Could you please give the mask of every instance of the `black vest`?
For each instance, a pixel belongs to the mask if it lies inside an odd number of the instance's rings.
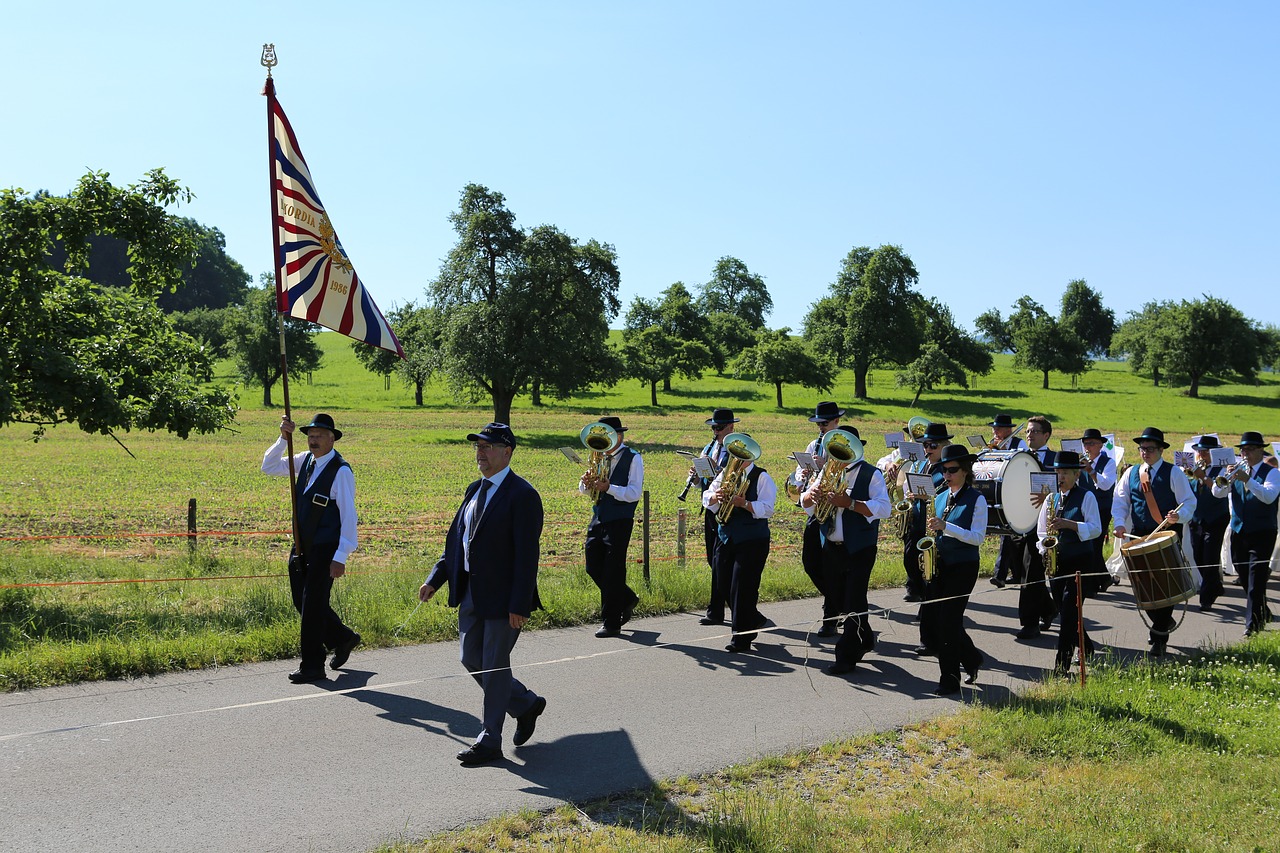
[[[1245,488],[1245,483],[1233,480],[1230,499],[1232,516],[1231,528],[1234,533],[1244,532],[1249,533],[1277,530],[1277,511],[1275,503],[1266,504]],[[1250,478],[1260,483],[1265,481],[1266,475],[1271,468],[1261,461],[1256,467]]]
[[[935,513],[946,522],[955,524],[963,529],[972,529],[973,519],[977,499],[981,494],[972,486],[966,483],[956,495],[950,509],[945,509],[951,493],[946,489],[935,497]],[[953,565],[963,563],[979,561],[979,547],[945,535],[941,531],[937,534],[937,545],[938,555],[945,563]]]
[[[1223,468],[1219,465],[1206,470],[1206,480],[1203,484],[1197,480],[1191,482],[1191,488],[1197,499],[1197,505],[1191,521],[1202,525],[1220,523],[1230,515],[1229,496],[1219,498],[1212,495],[1213,480],[1222,473]]]
[[[879,519],[870,519],[856,512],[851,508],[841,510],[843,537],[843,543],[848,553],[852,554],[878,543]],[[876,469],[865,462],[859,465],[853,481],[847,490],[854,501],[868,501],[870,496],[870,486]],[[828,529],[834,529],[834,520],[823,532],[825,545],[825,535]]]
[[[1133,529],[1128,532],[1134,535],[1142,536],[1152,533],[1159,524],[1152,517],[1146,502],[1146,497],[1141,488],[1140,465],[1133,465],[1128,474],[1130,510],[1133,521]],[[1152,476],[1150,482],[1152,495],[1162,515],[1166,515],[1178,506],[1178,502],[1171,485],[1170,478],[1175,466],[1163,461],[1156,475]]]
[[[722,542],[739,544],[744,542],[770,538],[768,518],[755,518],[747,507],[734,509],[726,522],[719,525],[718,534]],[[744,494],[745,499],[749,502],[755,501],[758,496],[757,484],[760,476],[766,470],[754,465],[752,469],[747,475],[748,486]]]
[[[341,530],[341,517],[338,503],[331,496],[332,485],[340,468],[351,466],[334,450],[334,455],[311,487],[307,486],[315,465],[314,457],[308,453],[298,474],[296,483],[298,522],[298,530],[304,540],[302,544],[304,553],[314,547],[337,546]],[[325,506],[316,503],[317,496]]]
[[[1076,531],[1063,529],[1049,534],[1058,536],[1058,555],[1064,558],[1087,556],[1093,554],[1093,545],[1091,541],[1082,541]],[[1058,518],[1084,523],[1085,519],[1082,507],[1087,490],[1083,488],[1073,487],[1063,500],[1059,491],[1058,499],[1062,501],[1058,509]]]
[[[606,493],[601,493],[599,499],[593,506],[593,513],[602,522],[634,518],[638,502],[633,501],[627,502],[620,501]],[[609,481],[611,485],[625,486],[628,482],[630,469],[635,451],[624,445],[611,470]]]

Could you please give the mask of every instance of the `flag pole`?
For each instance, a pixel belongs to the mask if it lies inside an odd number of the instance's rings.
[[[263,94],[267,97],[269,186],[271,199],[272,222],[273,264],[280,352],[280,364],[285,418],[291,420],[291,406],[289,393],[286,338],[284,316],[287,306],[282,305],[284,297],[281,287],[281,259],[277,229],[279,221],[278,198],[275,185],[276,155],[275,150],[274,117],[276,109],[275,89],[271,69],[278,64],[273,44],[264,44],[260,64],[267,68],[267,78],[264,85]],[[293,437],[291,432],[286,436],[287,444],[291,505],[291,526],[295,554],[302,557],[298,521],[297,492],[296,486],[297,474],[295,467]]]

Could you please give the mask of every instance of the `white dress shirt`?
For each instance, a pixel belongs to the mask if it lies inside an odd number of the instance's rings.
[[[463,512],[463,539],[464,559],[463,566],[465,571],[470,572],[469,557],[469,545],[472,537],[470,527],[476,503],[483,488],[483,482],[477,488],[471,500],[467,502]],[[509,465],[490,478],[485,478],[492,484],[485,496],[485,510],[492,501],[497,489],[510,471]],[[480,513],[482,519],[484,510]],[[479,517],[475,520],[478,524]]]
[[[867,521],[888,518],[893,510],[883,473],[873,467],[873,472],[869,485],[869,495],[865,503],[871,513]],[[835,510],[835,522],[830,534],[826,537],[829,542],[844,542],[843,524],[843,515],[846,509],[838,506]],[[853,483],[856,478],[859,465],[870,465],[865,460],[846,469],[846,485],[845,494],[852,496]],[[807,506],[803,504],[804,497],[811,495],[816,483],[802,497],[802,508],[808,516],[812,517],[817,507],[816,503]],[[854,512],[852,505],[848,510]]]
[[[1181,524],[1190,520],[1198,503],[1187,478],[1181,471],[1173,471],[1169,479],[1176,502],[1175,506],[1181,505],[1178,511]],[[1129,490],[1130,476],[1127,470],[1125,475],[1119,478],[1116,488],[1112,511],[1113,526],[1123,528],[1128,533],[1132,533],[1132,521]],[[1171,464],[1160,458],[1155,464],[1148,467],[1144,462],[1138,468],[1148,470],[1149,477],[1153,479],[1161,466]]]
[[[1267,504],[1275,502],[1280,493],[1280,471],[1262,461],[1257,464],[1263,468],[1265,474],[1263,479],[1260,483],[1253,476],[1257,469],[1252,468],[1242,461],[1241,465],[1249,472],[1249,479],[1244,481],[1244,488],[1250,492],[1258,499]],[[1212,488],[1213,497],[1221,498],[1233,495],[1235,479],[1231,479],[1225,487],[1220,486],[1214,481]]]
[[[1079,521],[1075,532],[1081,541],[1089,541],[1101,535],[1102,530],[1099,511],[1096,498],[1092,491],[1085,490],[1081,508],[1084,517],[1084,521]],[[1041,505],[1037,526],[1037,549],[1042,555],[1047,552],[1041,541],[1048,535],[1048,513],[1050,502],[1047,498]],[[1067,499],[1067,494],[1059,492],[1057,496],[1059,518],[1061,511]]]
[[[1115,459],[1108,454],[1107,462],[1102,469],[1088,474],[1096,489],[1103,492],[1112,490],[1116,484],[1117,472]],[[1093,460],[1088,460],[1087,465],[1093,466]]]
[[[988,521],[988,507],[984,496],[979,493],[974,508],[970,529],[966,529],[952,522],[946,522],[943,534],[957,539],[969,545],[980,546],[985,537]],[[958,493],[959,489],[950,489],[948,498],[953,498]]]
[[[332,561],[345,565],[351,552],[358,547],[357,528],[357,517],[354,501],[355,485],[351,467],[345,466],[336,473],[329,497],[338,504],[341,522],[338,546]],[[263,473],[273,476],[285,476],[289,475],[288,443],[282,435],[264,454],[261,469]],[[332,450],[323,456],[316,458],[307,487],[311,486],[336,453]],[[309,452],[303,451],[294,455],[294,470],[299,472]]]

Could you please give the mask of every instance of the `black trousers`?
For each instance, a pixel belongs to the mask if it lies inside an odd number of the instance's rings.
[[[1264,630],[1271,617],[1267,602],[1266,586],[1271,573],[1270,562],[1277,534],[1275,529],[1248,533],[1233,533],[1231,544],[1232,561],[1237,570],[1246,580],[1245,587],[1249,609],[1246,626],[1246,634],[1251,634]]]
[[[907,535],[903,540],[903,565],[907,576],[906,587],[907,593],[923,597],[925,589],[923,574],[920,568],[920,552],[916,546],[919,539],[923,537],[923,533],[914,536],[915,531],[909,529]]]
[[[716,572],[719,588],[725,591],[732,616],[731,626],[735,635],[756,630],[764,624],[765,618],[758,609],[759,589],[764,566],[769,553],[770,539],[764,538],[740,543],[722,542],[716,550]],[[734,645],[747,646],[755,638],[754,633],[743,637],[734,636]]]
[[[948,565],[939,559],[933,580],[926,586],[926,600],[921,607],[921,630],[922,644],[937,651],[940,669],[939,689],[946,690],[959,686],[961,666],[971,671],[982,665],[985,656],[975,647],[964,626],[964,612],[978,576],[979,560]]]
[[[828,595],[822,557],[823,547],[821,537],[820,525],[810,516],[803,531],[801,556],[803,569],[817,590],[823,597],[823,613],[824,619],[839,615],[840,601]]]
[[[615,629],[620,627],[624,611],[637,603],[640,599],[627,584],[627,552],[635,521],[630,518],[604,522],[594,518],[588,528],[585,546],[585,562],[586,572],[600,589],[602,621],[605,628]]]
[[[1039,629],[1041,622],[1052,620],[1057,611],[1057,606],[1044,582],[1046,578],[1044,562],[1036,545],[1036,537],[1032,534],[1017,539],[1022,543],[1023,586],[1019,590],[1018,612],[1020,625],[1025,628],[1032,627]]]
[[[875,646],[875,638],[869,623],[868,586],[877,555],[877,546],[873,545],[850,554],[843,543],[827,542],[823,549],[824,570],[828,578],[840,577],[839,583],[843,593],[842,614],[846,615],[843,632],[835,647],[835,658],[838,662],[855,664]]]
[[[707,563],[711,571],[711,583],[709,604],[706,610],[706,616],[715,621],[723,621],[726,607],[726,594],[720,589],[717,579],[715,568],[715,553],[720,543],[718,532],[718,523],[715,511],[703,509],[704,525],[704,537]]]
[[[1076,558],[1060,557],[1057,577],[1050,579],[1051,594],[1057,605],[1061,618],[1057,650],[1056,668],[1060,673],[1069,669],[1074,650],[1081,646],[1085,655],[1093,653],[1094,647],[1086,632],[1082,640],[1079,636],[1081,602],[1097,594],[1103,584],[1103,579],[1091,573],[1093,564],[1094,552],[1091,547],[1088,554]],[[1084,596],[1079,595],[1075,575],[1078,570],[1082,575],[1080,588]]]
[[[1024,547],[1021,536],[1002,536],[995,562],[993,577],[1002,582],[1023,583],[1024,577]]]
[[[355,637],[355,632],[345,625],[330,605],[330,595],[333,583],[329,570],[337,547],[314,547],[305,561],[292,554],[289,562],[289,576],[292,601],[301,618],[301,670],[324,669],[327,648],[331,650]]]
[[[1222,518],[1207,524],[1192,522],[1188,525],[1193,557],[1197,565],[1201,578],[1200,601],[1202,605],[1210,603],[1223,594],[1224,590],[1221,562],[1221,552],[1229,517],[1224,515]]]

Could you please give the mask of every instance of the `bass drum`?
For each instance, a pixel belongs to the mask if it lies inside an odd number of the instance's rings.
[[[986,499],[988,506],[988,518],[987,535],[1023,535],[1035,530],[1039,512],[1031,501],[1031,473],[1043,471],[1035,455],[1023,450],[990,450],[979,454],[973,468],[974,486]]]

